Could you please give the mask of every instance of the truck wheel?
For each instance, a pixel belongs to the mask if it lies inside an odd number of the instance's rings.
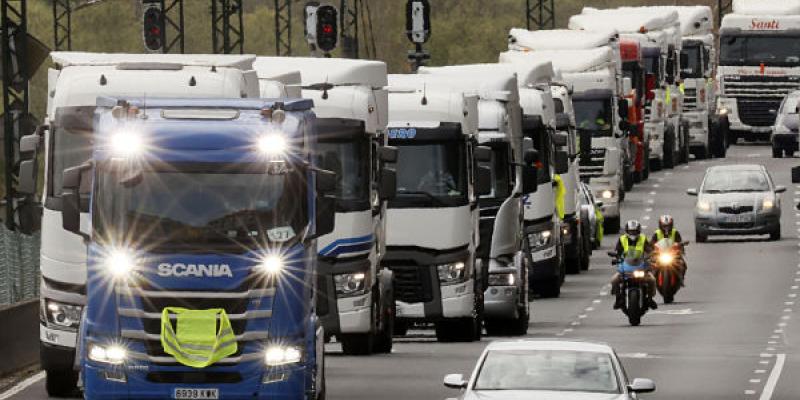
[[[708,236],[705,234],[700,232],[696,232],[695,241],[698,243],[703,243],[707,241],[708,240]]]
[[[565,256],[565,269],[567,274],[580,274],[581,268],[581,264],[580,266],[583,250],[583,246],[580,244],[576,244],[576,253],[571,256]]]
[[[666,169],[670,169],[674,168],[675,162],[674,158],[675,142],[674,132],[671,131],[665,134],[662,166]]]
[[[703,160],[708,158],[708,153],[709,153],[706,147],[704,146],[696,150],[695,155],[695,156],[697,160]]]
[[[653,171],[659,171],[663,168],[663,164],[661,159],[654,159],[650,161],[650,169]],[[649,171],[648,174],[649,176]]]
[[[375,335],[371,333],[364,333],[362,334],[352,334],[340,335],[336,338],[341,342],[344,355],[370,355],[374,346],[374,341]]]
[[[780,225],[777,227],[770,233],[769,238],[772,241],[777,241],[781,239],[781,230]]]
[[[589,270],[592,250],[592,246],[591,239],[589,239],[589,234],[583,238],[583,249],[580,260],[580,264],[581,270],[585,271]]]
[[[393,332],[393,336],[403,336],[407,335],[409,329],[409,325],[408,321],[395,319],[394,322]]]
[[[46,390],[49,397],[57,397],[61,398],[66,397],[75,397],[78,393],[78,373],[72,370],[60,370],[48,369],[46,372]]]
[[[646,149],[643,163],[642,180],[645,181],[649,179],[650,167],[649,151],[650,150]]]
[[[384,308],[382,313],[383,317],[382,326],[375,338],[373,350],[376,353],[380,353],[387,354],[391,353],[393,346],[393,336],[395,321],[395,303],[393,298],[383,300]]]
[[[633,188],[634,184],[634,180],[632,168],[631,169],[627,169],[623,174],[623,187],[624,191],[631,191]]]
[[[561,287],[561,280],[560,276],[559,276],[537,284],[535,292],[539,294],[540,297],[545,298],[556,298],[560,297]]]
[[[527,334],[529,327],[530,321],[529,306],[527,305],[520,309],[518,314],[518,318],[512,321],[512,325],[511,327],[513,335],[519,336],[523,336]]]
[[[783,149],[775,143],[773,143],[772,146],[772,157],[775,158],[782,158],[783,154]]]

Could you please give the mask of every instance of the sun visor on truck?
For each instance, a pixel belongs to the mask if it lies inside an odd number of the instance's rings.
[[[96,107],[94,106],[74,106],[72,107],[61,107],[56,109],[55,118],[55,127],[69,131],[78,132],[89,132],[93,130],[93,125],[94,115]]]
[[[441,122],[438,127],[431,127],[419,128],[412,126],[413,123],[406,127],[391,127],[387,128],[389,140],[405,140],[428,141],[459,140],[463,138],[462,128],[460,123],[454,122]]]

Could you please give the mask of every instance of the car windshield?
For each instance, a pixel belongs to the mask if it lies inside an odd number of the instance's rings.
[[[489,352],[480,368],[473,390],[527,390],[620,393],[620,389],[614,366],[610,355],[603,353],[557,350],[497,350]]]
[[[682,69],[681,73],[684,78],[699,78],[703,76],[702,54],[702,50],[701,46],[691,46],[682,48]]]
[[[740,170],[736,171],[715,171],[709,172],[705,179],[703,186],[703,192],[708,193],[743,192],[763,192],[769,190],[769,182],[766,175],[763,172],[755,170]]]
[[[397,176],[397,196],[392,203],[408,201],[414,201],[437,206],[453,205],[466,201],[467,189],[466,151],[464,143],[456,140],[442,141],[414,140],[391,140],[390,144],[398,147],[398,157],[396,166]]]
[[[577,127],[579,129],[593,132],[593,136],[598,137],[612,136],[612,108],[610,99],[573,99],[573,104]]]
[[[774,36],[723,35],[720,40],[721,45],[720,54],[720,65],[751,65],[755,66],[765,63],[769,65],[790,66],[800,66],[800,36]]]
[[[369,160],[370,144],[368,139],[361,140],[320,140],[317,145],[317,152],[319,159],[319,165],[323,168],[336,173],[337,182],[335,195],[338,203],[344,206],[361,204],[365,207],[369,208],[370,178],[370,167]]]
[[[307,222],[305,197],[306,187],[304,174],[297,169],[290,168],[282,173],[266,173],[264,166],[251,166],[241,169],[237,166],[235,171],[222,165],[172,165],[169,170],[146,170],[127,184],[120,183],[120,177],[108,163],[98,169],[95,208],[96,233],[102,238],[130,240],[145,243],[144,248],[157,253],[163,248],[173,252],[177,248],[189,251],[210,251],[214,249],[243,252],[269,242],[292,242],[303,230]]]

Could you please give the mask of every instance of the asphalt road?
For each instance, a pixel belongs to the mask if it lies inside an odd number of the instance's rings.
[[[793,206],[800,198],[800,187],[790,184],[789,170],[798,160],[772,160],[767,146],[735,146],[724,161],[700,161],[653,174],[650,179],[628,194],[623,209],[623,220],[638,217],[651,233],[660,214],[672,214],[684,238],[693,241],[688,249],[689,270],[686,287],[677,294],[675,303],[646,314],[640,327],[630,327],[621,312],[612,310],[607,283],[612,271],[606,252],[617,236],[607,238],[602,249],[594,253],[591,270],[576,276],[569,276],[560,299],[535,300],[529,337],[557,337],[602,341],[613,345],[621,356],[629,377],[647,377],[656,380],[658,390],[646,399],[800,399],[800,341],[800,326],[793,311],[800,310],[800,216]],[[441,383],[443,376],[451,372],[469,374],[477,357],[491,337],[479,343],[461,344],[438,344],[430,331],[412,331],[412,337],[398,339],[392,354],[366,357],[344,357],[335,343],[329,346],[327,364],[328,398],[334,400],[387,399],[443,399],[456,396],[457,392],[444,388]],[[695,244],[692,217],[694,199],[684,194],[687,188],[697,186],[706,167],[720,163],[765,163],[778,184],[789,188],[783,196],[782,241],[772,242],[757,238],[712,239],[709,243]],[[0,395],[0,400],[46,399],[42,380],[32,379],[30,385],[11,396]]]

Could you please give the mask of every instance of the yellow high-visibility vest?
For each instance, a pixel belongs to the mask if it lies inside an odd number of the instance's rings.
[[[554,181],[556,184],[555,199],[555,203],[556,211],[560,219],[563,220],[565,215],[565,201],[566,189],[563,181],[559,174],[554,175]]]
[[[658,241],[662,240],[666,237],[660,228],[658,228],[655,233]],[[670,233],[670,240],[675,243],[677,233],[677,229],[673,228]]]
[[[624,254],[626,258],[632,258],[636,259],[640,258],[644,256],[644,250],[646,241],[646,237],[640,233],[634,248],[631,252],[630,246],[627,235],[623,235],[619,238],[622,245]]]
[[[193,310],[177,307],[165,307],[162,312],[160,340],[165,353],[172,355],[181,364],[195,368],[204,368],[213,364],[224,358],[237,352],[237,342],[229,319],[224,309]],[[172,318],[173,314],[176,318],[176,325],[173,329]]]

